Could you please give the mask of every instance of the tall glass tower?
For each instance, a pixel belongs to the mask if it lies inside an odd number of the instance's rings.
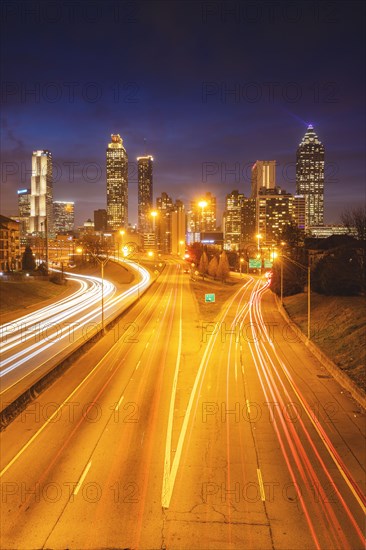
[[[324,147],[318,138],[311,124],[310,124],[297,150],[296,163],[296,177],[297,195],[303,195],[305,198],[305,228],[323,225],[324,221]]]
[[[138,228],[140,232],[145,233],[150,232],[152,226],[151,211],[153,207],[153,157],[150,156],[137,157],[138,165]]]
[[[125,149],[123,145],[123,141],[119,134],[111,134],[111,141],[108,145],[106,152],[107,195],[107,213],[108,229],[115,230],[127,227],[128,223],[128,157]]]
[[[31,209],[30,216],[30,232],[50,235],[53,230],[53,186],[52,163],[52,155],[50,151],[44,150],[38,150],[33,152],[32,157],[31,195],[30,204]]]

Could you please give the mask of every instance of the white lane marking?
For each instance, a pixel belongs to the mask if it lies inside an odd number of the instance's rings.
[[[263,501],[265,501],[265,494],[263,481],[261,471],[260,469],[257,469],[257,474],[259,483],[261,499]]]
[[[242,373],[244,376],[244,367],[243,363],[241,367]]]
[[[219,326],[219,320],[215,325],[215,330],[211,334],[206,347],[198,369],[186,411],[184,417],[182,426],[177,445],[172,467],[169,478],[167,483],[163,480],[164,485],[168,493],[162,496],[162,504],[164,508],[168,508],[172,494],[179,465],[189,421],[199,383],[210,358],[218,335],[218,331],[216,331],[216,326]],[[225,314],[221,317],[221,322],[225,319],[231,306],[239,293],[243,291],[241,287],[235,294],[231,300],[226,310]]]
[[[248,412],[249,415],[250,413],[250,404],[248,399],[246,399],[246,403]]]
[[[173,383],[170,402],[167,429],[165,453],[163,478],[162,493],[162,506],[168,509],[172,491],[172,487],[170,483],[170,475],[171,473],[170,468],[171,446],[174,411],[176,393],[178,378],[180,363],[182,343],[182,314],[183,292],[183,288],[181,285],[180,307],[179,330],[178,348]]]
[[[118,402],[118,403],[115,409],[117,411],[119,408],[124,398],[124,396],[122,395],[119,401]]]
[[[91,461],[90,461],[84,470],[75,487],[74,492],[73,490],[73,495],[77,495],[87,474],[91,466]]]
[[[145,347],[146,348],[148,348],[149,344],[149,342],[148,342]]]
[[[141,360],[139,360],[136,366],[136,371],[138,369],[141,362]]]

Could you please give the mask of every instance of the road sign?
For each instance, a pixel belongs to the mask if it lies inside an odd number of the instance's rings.
[[[260,268],[262,267],[262,263],[261,259],[256,259],[257,258],[253,259],[249,259],[249,268]]]
[[[206,303],[211,302],[215,302],[215,294],[205,294],[205,301]]]
[[[273,261],[271,260],[265,259],[264,262],[264,267],[267,268],[272,268],[273,266]]]

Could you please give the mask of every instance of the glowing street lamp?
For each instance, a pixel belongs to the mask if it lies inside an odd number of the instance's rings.
[[[156,211],[151,211],[150,214],[153,219],[153,231],[155,234],[155,220],[158,215],[158,212]]]
[[[244,258],[241,257],[240,260],[240,277],[242,277],[242,265],[244,261]]]
[[[281,278],[280,287],[281,305],[283,305],[283,247],[284,247],[286,243],[283,241],[281,241],[281,267]]]
[[[119,229],[119,234],[121,237],[121,249],[123,253],[124,244],[124,240],[125,230],[121,229],[120,231]],[[119,242],[118,240],[117,251],[117,258],[119,262],[119,252],[120,248],[119,246]]]
[[[257,240],[257,248],[259,252],[260,249],[260,240],[262,239],[262,235],[261,234],[257,234],[256,236]]]
[[[208,205],[207,201],[203,200],[202,200],[198,202],[198,205],[201,209],[201,224],[200,231],[203,231],[204,227],[204,210],[207,205]]]

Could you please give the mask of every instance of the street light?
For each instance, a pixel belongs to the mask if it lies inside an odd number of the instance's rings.
[[[244,261],[244,258],[241,257],[239,262],[240,264],[240,278],[242,278],[242,265]]]
[[[155,220],[158,215],[158,212],[154,210],[150,212],[150,214],[153,220],[153,226],[154,244],[154,249],[156,246],[156,241],[155,224]]]
[[[119,233],[121,236],[122,237],[121,242],[121,249],[123,250],[124,243],[124,239],[123,238],[125,234],[125,231],[124,230],[120,230]],[[119,242],[118,245],[117,252],[118,262],[119,260]]]
[[[281,297],[281,305],[283,305],[283,247],[284,247],[286,243],[283,241],[281,241],[281,279],[280,287]]]
[[[204,209],[207,205],[208,204],[207,201],[203,200],[202,200],[198,202],[198,205],[201,209],[201,223],[200,232],[204,231],[203,230],[204,220]]]
[[[257,240],[257,247],[259,253],[260,250],[260,239],[262,239],[262,235],[261,234],[257,234],[256,236]]]

